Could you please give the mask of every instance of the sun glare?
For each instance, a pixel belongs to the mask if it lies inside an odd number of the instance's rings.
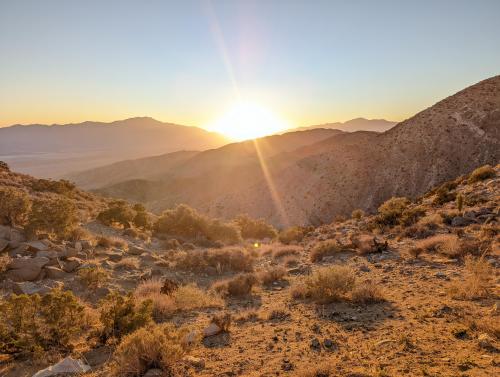
[[[231,107],[228,112],[219,119],[207,126],[207,129],[218,132],[238,141],[256,138],[276,133],[288,129],[290,126],[271,111],[263,107],[253,103],[243,102],[238,102]]]

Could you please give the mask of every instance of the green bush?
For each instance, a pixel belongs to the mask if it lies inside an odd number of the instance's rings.
[[[0,223],[11,226],[18,225],[23,225],[25,222],[31,206],[31,201],[28,195],[22,190],[9,187],[0,187]]]
[[[0,301],[0,353],[15,354],[27,354],[40,351],[57,350],[65,351],[70,349],[72,340],[80,336],[87,327],[88,322],[85,308],[71,292],[55,289],[42,297],[38,295],[12,295],[7,299]]]
[[[444,204],[451,201],[455,200],[456,196],[456,192],[452,191],[451,192],[450,186],[445,184],[441,186],[436,190],[434,199],[433,200],[433,204],[440,205]]]
[[[473,183],[495,177],[496,175],[495,169],[490,165],[485,165],[483,166],[478,168],[473,171],[470,175],[468,179],[468,183]]]
[[[393,226],[398,224],[403,213],[406,209],[409,203],[410,203],[408,199],[403,197],[393,197],[382,204],[378,209],[378,214],[375,219],[380,225],[384,225]]]
[[[239,215],[234,221],[240,229],[241,235],[244,239],[260,239],[269,238],[273,239],[277,237],[277,232],[275,228],[271,225],[266,223],[263,219],[256,220],[251,218],[246,215]]]
[[[360,209],[357,209],[352,212],[351,216],[353,219],[360,220],[363,216],[364,218],[365,214],[364,211]]]
[[[106,270],[101,267],[95,266],[87,267],[78,270],[78,275],[87,288],[94,289],[98,288],[104,284],[109,278],[109,274]]]
[[[136,214],[129,206],[127,202],[122,200],[118,200],[110,203],[107,209],[103,210],[98,215],[96,219],[105,225],[110,226],[116,223],[120,224],[125,228],[130,228],[130,225],[133,221]]]
[[[232,244],[239,242],[241,238],[239,231],[235,225],[224,223],[219,220],[209,218],[199,213],[194,209],[186,205],[181,204],[174,208],[163,212],[154,225],[154,232],[158,234],[167,234],[176,237],[181,237],[187,239],[206,239],[210,241],[220,241]]]
[[[133,224],[138,228],[143,230],[147,230],[151,229],[152,226],[151,217],[147,212],[145,208],[142,204],[135,204],[133,208],[134,212],[135,210],[135,215],[132,220]]]
[[[100,319],[103,325],[103,329],[100,337],[104,340],[111,338],[120,338],[127,334],[132,332],[146,325],[152,321],[153,303],[149,300],[145,300],[137,303],[132,293],[124,296],[116,292],[111,292],[105,299],[101,301]]]
[[[75,191],[76,186],[72,183],[66,180],[55,180],[39,179],[32,182],[31,186],[34,191],[45,192],[52,192],[63,195],[67,195]]]
[[[8,164],[3,161],[0,161],[0,171],[3,171],[10,172],[10,168]]]
[[[73,201],[66,198],[60,197],[59,198],[41,199],[35,199],[32,205],[28,223],[26,229],[30,235],[35,235],[40,232],[53,234],[60,238],[67,236],[75,229],[78,224],[77,208]]]

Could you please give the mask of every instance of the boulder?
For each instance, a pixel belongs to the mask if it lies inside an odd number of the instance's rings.
[[[461,216],[457,216],[453,218],[451,224],[454,227],[461,227],[469,225],[475,222],[470,218],[466,218]]]
[[[52,289],[56,287],[56,285],[51,286],[43,284],[39,284],[31,282],[15,282],[12,286],[13,293],[18,294],[25,294],[29,295],[36,294],[43,295],[49,293]]]
[[[197,369],[204,369],[205,367],[205,362],[203,359],[196,357],[188,355],[183,358],[183,361],[187,363],[189,365]]]
[[[97,348],[89,350],[83,354],[84,358],[88,364],[92,367],[100,366],[108,361],[111,357],[112,352],[112,348],[108,346],[102,346]]]
[[[78,253],[77,249],[69,247],[68,247],[64,249],[61,254],[61,258],[68,258],[75,257],[79,254]]]
[[[9,252],[9,256],[13,257],[20,256],[26,256],[30,254],[28,251],[28,246],[24,244],[20,244],[20,245],[14,247],[11,240],[11,242],[9,242],[9,248],[11,249]]]
[[[10,242],[5,239],[1,239],[0,237],[0,253],[7,249],[7,246],[8,248]]]
[[[81,374],[88,371],[92,368],[80,360],[74,359],[70,357],[65,358],[56,364],[44,369],[37,372],[31,377],[48,377],[67,374]]]
[[[64,263],[63,261],[63,265],[62,269],[66,272],[68,273],[72,272],[82,265],[82,261],[80,259],[71,257],[73,258],[68,258]]]
[[[41,250],[37,252],[36,253],[36,257],[45,257],[51,259],[55,259],[60,255],[54,250]]]
[[[222,330],[219,326],[214,323],[212,323],[206,327],[203,331],[203,335],[206,337],[213,336],[218,334],[222,332]]]
[[[35,252],[40,251],[44,251],[49,249],[48,245],[45,243],[41,241],[31,241],[26,243],[24,243],[28,246],[28,250]]]
[[[150,369],[142,376],[145,377],[161,377],[165,376],[165,374],[162,369],[153,368],[155,369]]]
[[[134,255],[140,255],[144,253],[147,253],[147,250],[141,247],[133,245],[130,245],[129,248],[128,253]]]
[[[20,258],[16,258],[12,260],[8,267],[9,270],[23,269],[32,267],[36,267],[40,269],[47,264],[48,264],[49,260],[48,258],[44,257],[36,257],[32,258],[26,257],[22,257]]]
[[[80,241],[76,241],[74,244],[74,249],[78,251],[76,252],[81,252],[83,249],[82,243]]]
[[[0,239],[3,239],[10,240],[10,238],[11,228],[7,226],[1,225],[0,226]]]
[[[112,253],[108,255],[108,259],[111,261],[116,263],[117,262],[121,261],[123,259],[123,255],[118,253]]]
[[[67,272],[66,272],[59,268],[54,266],[45,266],[44,269],[47,277],[53,279],[62,279],[67,277],[68,276]]]

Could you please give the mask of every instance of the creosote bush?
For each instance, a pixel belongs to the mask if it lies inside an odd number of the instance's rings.
[[[116,292],[111,292],[107,297],[100,302],[100,319],[103,325],[101,337],[104,340],[111,338],[120,338],[129,333],[134,331],[139,328],[144,326],[152,321],[153,303],[149,300],[145,300],[138,303],[132,293],[124,296]]]
[[[199,239],[206,239],[210,241],[220,241],[227,244],[235,244],[241,241],[241,236],[239,230],[235,224],[224,223],[217,219],[211,219],[199,213],[194,209],[186,205],[180,204],[176,208],[164,211],[155,223],[153,229],[156,234],[165,234],[171,236],[194,240]]]
[[[68,196],[75,191],[76,187],[74,184],[69,181],[63,179],[59,180],[38,179],[33,181],[31,186],[34,191],[43,192],[51,192],[59,194]]]
[[[240,248],[224,248],[224,249],[194,250],[184,252],[177,257],[176,267],[182,270],[196,272],[202,272],[216,274],[216,273],[220,274],[226,272],[252,272],[254,259],[247,250]]]
[[[314,230],[314,227],[310,226],[308,227],[298,226],[294,226],[281,231],[279,234],[278,238],[281,243],[288,245],[293,243],[297,243],[301,242],[306,235]]]
[[[357,209],[352,212],[351,217],[354,219],[359,220],[365,216],[365,215],[364,211],[360,209]]]
[[[226,280],[217,282],[213,284],[212,289],[220,295],[233,297],[244,296],[250,294],[254,285],[259,281],[255,275],[251,273],[247,273],[245,274],[240,274],[231,279]]]
[[[327,303],[340,300],[354,288],[356,280],[354,271],[348,266],[334,266],[321,268],[317,270],[305,281],[306,295],[310,297],[314,300],[321,303]]]
[[[126,201],[122,200],[116,200],[109,204],[108,208],[100,212],[97,217],[97,220],[106,225],[110,226],[114,224],[119,224],[125,228],[129,228],[136,214],[130,207]]]
[[[382,225],[393,226],[398,224],[401,217],[403,213],[406,209],[409,203],[409,199],[402,197],[393,197],[382,204],[378,209],[378,214],[376,217],[376,222]]]
[[[333,240],[326,240],[316,244],[311,251],[310,256],[311,262],[320,262],[323,258],[328,256],[332,256],[345,251],[349,250],[337,241]]]
[[[271,225],[266,223],[263,219],[253,219],[246,215],[239,215],[234,221],[240,230],[243,239],[263,239],[268,238],[273,239],[277,237],[277,232],[275,228]]]
[[[134,212],[135,210],[135,215],[132,220],[133,224],[138,228],[144,230],[148,230],[152,228],[152,223],[150,214],[146,211],[145,207],[141,204],[135,204],[133,207]]]
[[[483,166],[478,168],[473,171],[470,175],[468,179],[468,183],[473,183],[495,177],[496,175],[495,169],[490,165],[485,165]]]
[[[57,350],[64,351],[70,348],[72,342],[88,328],[89,323],[85,308],[71,292],[55,289],[41,297],[37,294],[33,295],[12,295],[8,298],[0,299],[0,353],[15,354],[28,354],[41,351]]]
[[[470,300],[488,297],[489,293],[489,285],[493,276],[494,270],[484,257],[475,258],[475,257],[469,255],[465,257],[465,277],[462,282],[453,284],[449,290],[452,297],[459,299],[470,299]]]
[[[27,193],[22,190],[9,187],[0,187],[0,224],[12,226],[19,225],[24,225],[27,219],[31,205],[31,201]]]
[[[45,233],[52,234],[59,238],[67,237],[78,226],[78,211],[76,205],[70,199],[59,197],[58,198],[40,199],[35,199],[32,204],[31,211],[29,215],[29,220],[26,226],[27,233],[34,236],[41,232]]]
[[[151,324],[132,333],[124,337],[114,353],[112,369],[112,375],[118,377],[141,377],[150,369],[156,368],[162,370],[165,376],[181,375],[176,373],[176,368],[177,364],[188,350],[184,340],[188,330],[178,330],[171,324],[161,324],[159,325]]]
[[[280,266],[275,266],[277,267],[271,267],[258,273],[259,280],[265,285],[268,286],[276,282],[280,281],[284,279],[287,273],[287,271],[284,267]]]
[[[78,270],[78,275],[83,284],[89,289],[93,290],[98,288],[102,286],[106,282],[107,282],[109,278],[109,274],[106,270],[101,267],[97,266],[88,266],[90,267],[85,267]]]

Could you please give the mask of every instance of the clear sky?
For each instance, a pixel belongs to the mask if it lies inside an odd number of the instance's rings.
[[[0,126],[18,123],[63,123],[90,120],[110,121],[135,116],[151,116],[160,120],[190,125],[205,126],[224,114],[234,101],[240,99],[259,104],[295,126],[347,120],[356,117],[402,120],[442,98],[480,80],[500,73],[500,0],[359,1],[311,0],[214,1],[182,0],[144,1],[0,0]]]

